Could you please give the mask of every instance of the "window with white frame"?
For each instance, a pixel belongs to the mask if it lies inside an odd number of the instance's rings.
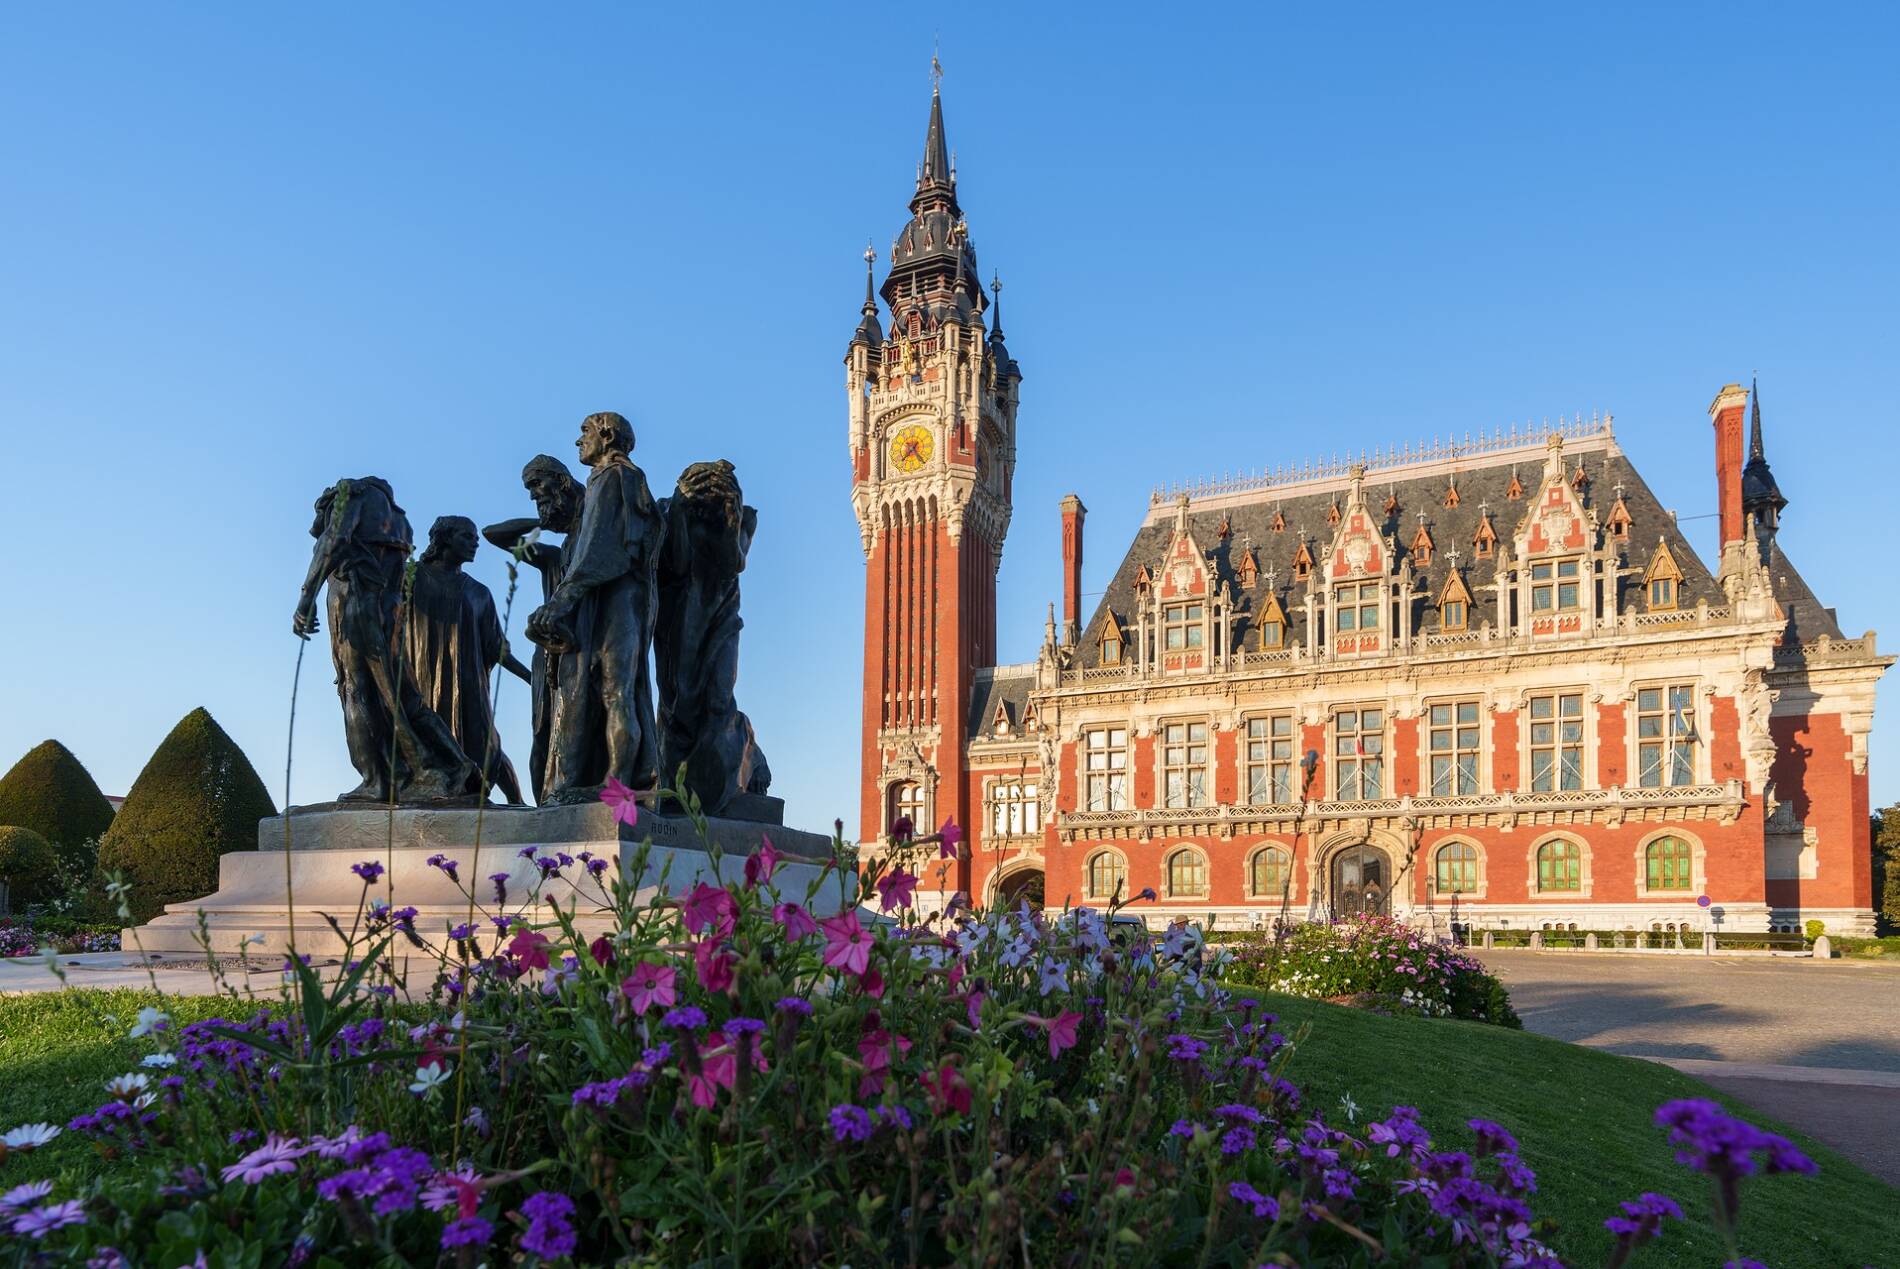
[[[1376,708],[1349,708],[1335,711],[1333,717],[1336,796],[1342,800],[1376,799],[1383,796],[1383,710]]]
[[[1249,877],[1252,894],[1256,897],[1268,898],[1289,894],[1292,875],[1292,859],[1288,851],[1278,846],[1269,846],[1257,851],[1250,862]]]
[[[1127,809],[1126,769],[1127,765],[1127,728],[1115,727],[1092,729],[1086,732],[1084,741],[1086,809],[1090,811],[1118,811]]]
[[[1175,898],[1206,896],[1207,892],[1207,859],[1197,848],[1187,847],[1177,851],[1168,858],[1165,873],[1168,897]]]
[[[889,796],[889,814],[890,832],[893,837],[905,837],[914,832],[928,832],[924,789],[921,783],[914,781],[902,781],[892,786]]]
[[[1041,829],[1038,811],[1038,787],[1036,781],[1008,780],[992,785],[990,805],[990,827],[992,837],[1015,837],[1035,834]]]
[[[1559,693],[1532,694],[1528,699],[1531,790],[1537,792],[1577,790],[1583,787],[1584,752],[1583,703],[1582,693]]]
[[[1479,793],[1480,709],[1478,700],[1435,703],[1427,711],[1430,788],[1433,796],[1461,796]]]
[[[1376,631],[1381,627],[1380,612],[1383,601],[1384,582],[1373,581],[1360,583],[1349,583],[1335,588],[1335,630],[1342,634],[1357,631]]]
[[[1163,630],[1164,648],[1169,651],[1199,648],[1203,646],[1203,605],[1198,602],[1166,605],[1163,609]]]
[[[1249,805],[1286,805],[1295,801],[1293,719],[1290,714],[1248,719],[1246,725],[1246,745],[1247,801]]]
[[[1203,722],[1164,723],[1161,730],[1162,738],[1165,807],[1178,809],[1208,806],[1207,785],[1207,724]]]
[[[1531,608],[1533,613],[1564,612],[1579,610],[1581,606],[1581,561],[1576,558],[1535,562],[1531,567]]]
[[[1682,786],[1695,783],[1695,746],[1698,740],[1695,724],[1694,685],[1685,683],[1642,688],[1637,691],[1637,728],[1639,785],[1648,788]]]

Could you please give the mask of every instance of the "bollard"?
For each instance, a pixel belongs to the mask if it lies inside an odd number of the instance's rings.
[[[1540,950],[1543,946],[1543,932],[1540,930],[1531,931],[1530,938],[1530,947],[1534,950]]]
[[[1831,959],[1831,940],[1824,934],[1817,937],[1813,943],[1812,954],[1815,959]]]
[[[1593,951],[1598,950],[1598,938],[1595,932],[1591,932],[1586,934],[1584,945],[1585,949]]]
[[[1494,944],[1493,932],[1490,930],[1483,931],[1483,947],[1488,950],[1493,948]]]

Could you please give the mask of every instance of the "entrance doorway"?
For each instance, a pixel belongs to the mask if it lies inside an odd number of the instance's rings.
[[[1032,910],[1041,910],[1044,903],[1044,873],[1038,869],[1023,869],[1010,874],[999,881],[996,890],[996,905],[1006,911],[1014,911],[1026,902]]]
[[[1383,915],[1387,914],[1391,881],[1389,860],[1382,851],[1363,843],[1345,848],[1336,855],[1331,866],[1332,914],[1339,919],[1364,915]]]

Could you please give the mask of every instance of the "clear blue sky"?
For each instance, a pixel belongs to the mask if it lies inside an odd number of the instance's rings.
[[[1011,348],[1024,366],[1016,516],[1003,566],[1001,656],[1030,658],[1058,583],[1057,498],[1074,488],[1091,507],[1086,590],[1100,589],[1128,542],[1152,483],[1590,410],[1613,410],[1624,447],[1683,518],[1714,511],[1708,403],[1720,385],[1760,372],[1771,460],[1791,504],[1783,543],[1851,633],[1875,627],[1900,650],[1894,505],[1900,133],[1894,6],[1326,6],[1057,11],[1043,7],[472,6],[16,6],[0,43],[0,507],[10,545],[0,553],[0,766],[49,734],[70,744],[109,792],[122,792],[176,718],[202,703],[239,739],[281,801],[294,600],[307,561],[310,501],[337,476],[384,474],[420,529],[444,512],[488,521],[526,511],[517,471],[538,450],[567,457],[579,417],[609,407],[633,418],[656,487],[691,460],[730,454],[762,521],[750,571],[742,700],[760,726],[793,819],[816,828],[856,808],[862,565],[849,496],[841,356],[857,317],[865,240],[889,250],[922,146],[932,37],[941,35],[947,123],[978,258],[1003,272]],[[322,800],[351,785],[324,646],[315,643],[303,683],[294,799]],[[1900,801],[1900,724],[1890,684],[1873,754],[1875,802]],[[500,712],[510,750],[525,752],[525,689],[509,679]],[[486,548],[474,568],[500,591],[501,557]],[[1714,521],[1696,520],[1691,535],[1709,557]]]

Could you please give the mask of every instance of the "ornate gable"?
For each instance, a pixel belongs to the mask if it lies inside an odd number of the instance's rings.
[[[1523,499],[1525,491],[1515,466],[1513,466],[1511,480],[1506,493],[1507,499],[1515,501]]]
[[[1627,540],[1633,519],[1626,502],[1622,484],[1616,487],[1617,498],[1609,513],[1607,524],[1608,531],[1619,540]]]
[[[1307,541],[1303,537],[1295,553],[1293,560],[1293,567],[1295,580],[1306,580],[1312,571],[1314,560]]]
[[[1481,504],[1479,525],[1474,534],[1473,542],[1477,557],[1488,558],[1494,551],[1498,537],[1486,505]]]
[[[1164,601],[1185,598],[1208,598],[1211,589],[1212,575],[1206,557],[1194,536],[1188,521],[1188,501],[1184,496],[1177,507],[1177,515],[1170,542],[1163,562],[1158,584],[1158,596]]]
[[[1678,608],[1682,571],[1665,539],[1659,537],[1657,545],[1644,572],[1643,577],[1648,609],[1652,611],[1666,611]]]
[[[1528,509],[1519,535],[1518,550],[1523,558],[1568,553],[1582,553],[1591,546],[1595,537],[1595,513],[1585,506],[1580,496],[1567,479],[1562,453],[1562,436],[1553,434],[1549,443],[1549,454],[1536,500]]]
[[[1234,571],[1241,590],[1250,590],[1254,587],[1258,574],[1258,567],[1251,541],[1243,541],[1239,553],[1239,559]]]
[[[1279,650],[1286,645],[1288,621],[1287,615],[1277,593],[1269,591],[1266,601],[1259,613],[1255,623],[1259,636],[1259,647],[1262,652]]]
[[[1417,528],[1409,544],[1409,551],[1415,563],[1422,567],[1430,564],[1434,543],[1429,531],[1425,514],[1421,511],[1418,516]]]
[[[1343,509],[1335,502],[1338,527],[1327,553],[1327,573],[1330,580],[1339,581],[1360,577],[1373,578],[1387,576],[1391,571],[1386,542],[1381,535],[1363,496],[1364,465],[1354,465],[1347,503]]]

